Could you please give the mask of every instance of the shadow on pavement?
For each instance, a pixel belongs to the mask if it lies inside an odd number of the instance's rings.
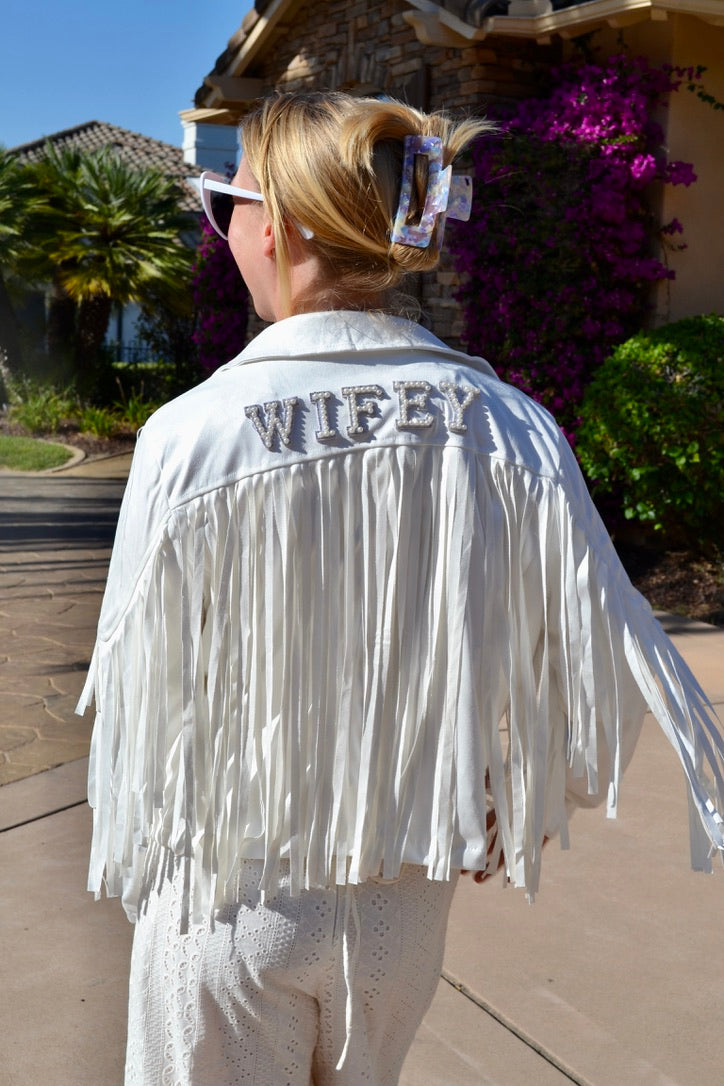
[[[37,551],[57,551],[67,548],[93,548],[111,546],[125,483],[121,480],[92,480],[56,477],[46,478],[34,477],[30,479],[14,476],[4,478],[0,484],[0,552],[23,551],[30,549]]]

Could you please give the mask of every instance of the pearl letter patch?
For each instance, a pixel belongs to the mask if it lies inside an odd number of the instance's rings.
[[[332,392],[326,391],[311,392],[310,397],[311,401],[316,405],[319,425],[319,429],[315,431],[315,436],[318,441],[327,440],[338,436],[338,432],[330,426],[328,400],[332,398]]]
[[[467,433],[467,426],[463,420],[464,413],[476,397],[480,395],[480,390],[466,386],[462,386],[459,391],[458,387],[451,382],[443,380],[439,385],[453,413],[453,418],[449,425],[449,429],[456,433]],[[458,400],[458,391],[463,392],[464,396],[463,400]]]
[[[428,396],[432,389],[431,384],[424,380],[415,381],[407,380],[405,381],[394,381],[393,386],[398,395],[399,403],[399,416],[396,420],[396,429],[415,428],[426,428],[434,425],[434,416],[426,411]],[[410,411],[417,412],[417,417],[411,417]],[[419,391],[414,395],[409,394],[415,389]]]
[[[383,389],[377,385],[364,385],[360,386],[347,386],[342,388],[342,393],[347,400],[350,418],[350,424],[347,428],[348,437],[355,437],[368,433],[368,427],[360,422],[360,416],[372,417],[378,413],[378,407],[373,399],[362,399],[358,397],[374,397],[380,400],[384,395]]]
[[[261,406],[257,404],[250,405],[245,407],[245,414],[253,423],[266,448],[271,451],[276,431],[283,444],[289,447],[294,416],[294,408],[298,401],[296,397],[291,397],[283,400],[284,407],[281,420],[279,416],[280,401],[276,400],[265,403],[264,408],[267,414],[266,426],[262,420],[262,413]]]

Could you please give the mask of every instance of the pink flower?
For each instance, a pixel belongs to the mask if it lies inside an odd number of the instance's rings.
[[[652,154],[640,154],[635,156],[631,162],[630,168],[631,176],[642,185],[648,184],[656,176],[657,170],[656,162]]]
[[[670,183],[675,185],[682,184],[687,187],[698,179],[691,164],[679,161],[669,162],[666,168],[666,178]]]

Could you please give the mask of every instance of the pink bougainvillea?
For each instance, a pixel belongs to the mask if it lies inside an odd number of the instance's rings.
[[[471,222],[451,229],[451,247],[465,282],[459,297],[465,309],[468,348],[487,357],[502,376],[550,407],[573,440],[581,394],[595,370],[617,344],[643,325],[653,282],[674,278],[665,261],[664,242],[683,229],[677,219],[660,227],[652,212],[651,183],[689,185],[697,178],[690,163],[669,162],[662,146],[664,134],[654,118],[679,84],[679,72],[652,67],[645,59],[617,55],[600,64],[573,64],[554,71],[548,94],[498,110],[499,133],[480,141],[473,153],[477,187]]]
[[[197,316],[197,323],[194,339],[198,349],[200,364],[208,374],[234,357],[245,346],[248,314],[248,294],[232,256],[227,242],[216,234],[205,218],[201,222],[201,239],[198,249],[193,281],[193,298]]]

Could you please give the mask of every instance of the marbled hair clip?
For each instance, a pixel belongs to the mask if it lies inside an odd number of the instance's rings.
[[[442,167],[442,140],[435,136],[406,136],[404,142],[404,155],[400,196],[396,215],[391,234],[391,242],[422,248],[429,247],[438,214],[467,222],[470,216],[472,197],[472,179],[468,176],[452,176],[452,166]],[[415,160],[417,155],[425,155],[428,160],[428,181],[424,207],[418,223],[407,223],[412,194]],[[440,231],[440,244],[442,239],[442,231]]]

